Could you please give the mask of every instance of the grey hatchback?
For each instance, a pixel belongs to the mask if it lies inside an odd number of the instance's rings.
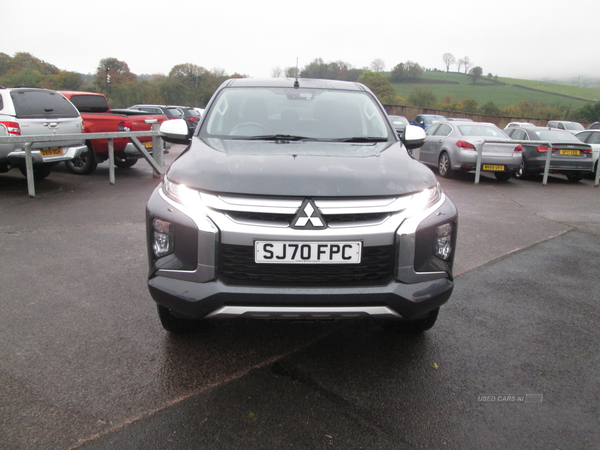
[[[522,179],[541,174],[544,172],[547,156],[548,146],[539,143],[543,141],[552,145],[552,155],[550,163],[549,172],[563,174],[571,181],[580,181],[586,173],[592,172],[594,163],[592,146],[584,143],[571,133],[567,131],[542,127],[529,127],[525,128],[514,128],[505,130],[512,139],[522,141],[522,158],[520,169],[515,176]],[[537,141],[529,144],[523,141]]]

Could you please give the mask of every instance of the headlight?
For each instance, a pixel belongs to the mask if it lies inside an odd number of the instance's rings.
[[[197,190],[192,189],[182,184],[174,183],[165,177],[164,179],[162,188],[165,194],[170,198],[186,207],[195,209],[200,208],[204,209],[204,205],[201,201],[200,194]]]
[[[408,217],[423,211],[435,204],[439,201],[442,195],[442,190],[439,184],[431,188],[426,189],[420,192],[413,195],[410,203],[408,207],[406,212]]]

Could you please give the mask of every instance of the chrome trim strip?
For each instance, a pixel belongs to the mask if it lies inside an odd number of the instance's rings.
[[[224,306],[206,316],[208,318],[226,318],[243,316],[252,318],[275,319],[352,319],[367,316],[402,318],[403,317],[386,306],[370,307],[289,307],[279,306],[275,307],[251,306]]]

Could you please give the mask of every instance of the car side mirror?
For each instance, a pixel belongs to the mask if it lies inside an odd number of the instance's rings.
[[[175,144],[179,144],[188,145],[191,141],[187,124],[184,119],[174,119],[165,121],[161,124],[159,130],[162,134],[162,138],[167,142]]]
[[[426,134],[423,128],[413,125],[407,125],[405,129],[403,134],[402,141],[407,150],[411,150],[414,149],[419,148],[425,143]]]

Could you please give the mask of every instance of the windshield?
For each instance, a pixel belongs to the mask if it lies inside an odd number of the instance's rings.
[[[386,121],[378,105],[368,93],[337,90],[278,88],[230,88],[222,91],[208,112],[208,118],[205,122],[201,131],[201,136],[235,139],[282,139],[355,140],[360,141],[367,140],[380,141],[387,140],[389,135]]]
[[[475,123],[472,125],[465,125],[459,126],[459,130],[462,136],[480,136],[502,138],[509,138],[507,134],[495,126],[487,126]]]
[[[572,122],[567,122],[565,123],[564,124],[566,129],[568,130],[579,131],[584,130],[584,128],[581,124]]]
[[[535,131],[535,135],[537,135],[537,140],[558,141],[567,142],[582,143],[579,139],[569,132],[560,130],[543,130],[541,131]]]
[[[405,117],[401,116],[395,116],[391,115],[393,116],[389,116],[391,120],[394,125],[407,125],[410,123],[409,122]]]

